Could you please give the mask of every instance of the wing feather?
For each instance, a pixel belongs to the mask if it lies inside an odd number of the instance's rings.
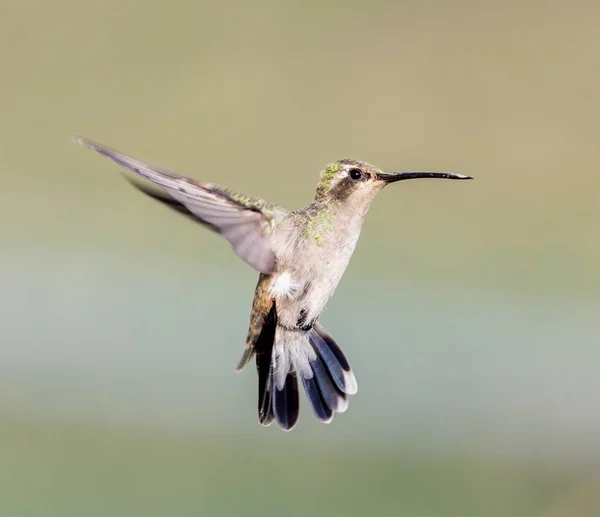
[[[276,258],[271,248],[271,228],[288,213],[285,209],[257,198],[243,196],[211,184],[199,182],[177,174],[166,169],[123,154],[115,150],[81,137],[75,137],[76,142],[97,152],[163,189],[175,201],[174,205],[181,205],[180,212],[187,212],[200,222],[217,232],[230,242],[236,254],[261,273],[269,274],[274,271]],[[145,187],[137,186],[141,191],[160,201],[165,202],[164,196],[158,195]]]

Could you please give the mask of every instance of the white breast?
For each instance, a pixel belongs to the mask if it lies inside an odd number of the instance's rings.
[[[348,240],[334,252],[316,273],[309,291],[305,293],[307,320],[310,321],[317,318],[325,308],[328,301],[335,291],[348,265],[357,243],[358,239],[358,233],[355,239]]]
[[[299,237],[295,228],[283,228],[275,235],[273,246],[277,259],[278,271],[273,275],[269,290],[275,297],[280,326],[296,329],[299,321],[311,322],[317,319],[324,309],[344,273],[357,244],[362,218],[358,216],[350,219],[343,230],[335,232],[322,232],[322,242],[317,242],[309,238]]]

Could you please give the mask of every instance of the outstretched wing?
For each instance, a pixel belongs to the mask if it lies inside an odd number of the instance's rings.
[[[266,274],[272,273],[275,267],[275,256],[271,248],[270,238],[273,226],[286,215],[287,211],[281,207],[256,198],[244,196],[211,184],[202,183],[179,175],[160,167],[147,163],[81,137],[75,137],[74,141],[95,151],[165,190],[158,193],[145,186],[132,182],[141,191],[181,212],[192,216],[197,221],[204,224],[224,237],[231,243],[236,254],[257,270]]]

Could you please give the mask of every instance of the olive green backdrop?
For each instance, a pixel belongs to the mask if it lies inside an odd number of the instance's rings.
[[[600,71],[599,6],[592,2],[292,1],[0,1],[0,517],[36,516],[339,515],[474,517],[589,516],[600,506],[600,349],[600,174]],[[353,362],[360,388],[348,411],[326,427],[315,421],[304,403],[298,427],[290,434],[257,425],[254,369],[233,373],[243,347],[256,274],[233,254],[226,242],[136,193],[120,176],[118,167],[70,142],[72,134],[82,134],[177,171],[295,207],[308,203],[324,164],[346,156],[366,160],[388,170],[447,170],[474,175],[475,182],[414,181],[388,187],[373,205],[352,263],[322,320]]]

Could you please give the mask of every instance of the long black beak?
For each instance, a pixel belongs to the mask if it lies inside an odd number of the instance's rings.
[[[386,183],[390,183],[403,180],[423,178],[438,178],[445,179],[464,180],[473,179],[472,177],[465,175],[453,173],[427,172],[395,172],[391,173],[382,173],[378,174],[378,178]]]

